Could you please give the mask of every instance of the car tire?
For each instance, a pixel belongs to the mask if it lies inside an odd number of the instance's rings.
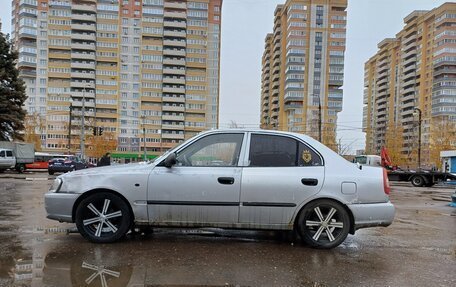
[[[98,192],[100,193],[95,193],[83,199],[77,206],[75,219],[78,230],[85,239],[95,243],[108,243],[117,241],[125,235],[131,227],[132,222],[132,218],[128,204],[123,199],[116,195],[108,192]]]
[[[23,164],[20,164],[16,165],[16,171],[19,173],[23,173],[25,170],[25,165]]]
[[[50,175],[54,175],[54,172],[50,171],[48,171],[49,176]]]
[[[348,213],[342,204],[331,200],[324,199],[315,201],[308,204],[304,208],[300,213],[297,224],[298,233],[303,241],[310,246],[315,248],[328,249],[333,248],[341,244],[346,238],[350,229],[350,218]]]
[[[413,176],[411,180],[412,185],[416,187],[421,187],[425,185],[425,181],[423,177],[421,176]]]

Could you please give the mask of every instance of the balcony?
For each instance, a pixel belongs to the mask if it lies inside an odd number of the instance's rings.
[[[186,56],[186,51],[185,49],[181,50],[175,49],[164,49],[163,51],[163,55],[174,56],[182,56],[182,57]]]
[[[412,50],[406,53],[402,54],[402,58],[406,59],[407,58],[412,57],[410,56],[415,56],[416,54],[416,50]]]
[[[164,130],[184,130],[185,128],[185,126],[184,125],[170,124],[164,124],[160,127]]]
[[[177,115],[167,115],[163,114],[162,116],[162,120],[177,121],[184,121],[185,119],[186,118],[182,115],[183,116]]]
[[[71,39],[80,40],[92,41],[96,41],[96,34],[92,34],[76,33],[72,33],[71,38]]]
[[[164,2],[163,4],[164,8],[179,9],[181,9],[186,10],[187,8],[186,3],[170,2]]]
[[[19,71],[19,75],[22,77],[36,77],[36,70],[27,70],[23,69]]]
[[[181,134],[166,133],[162,133],[162,138],[165,139],[184,139],[184,135],[183,133]]]
[[[71,24],[71,29],[73,30],[77,30],[92,31],[96,31],[96,25],[82,24]]]
[[[186,32],[184,31],[178,31],[168,30],[164,30],[163,33],[164,36],[173,37],[186,38]]]
[[[169,27],[182,28],[186,28],[186,22],[182,21],[171,21],[165,20],[163,25],[165,26],[163,27]]]
[[[71,68],[80,69],[90,69],[94,70],[95,68],[95,63],[85,63],[75,62],[71,62]]]
[[[402,95],[403,93],[404,95],[409,93],[413,93],[411,92],[415,93],[415,87],[413,86],[410,88],[405,89],[402,91]]]
[[[97,56],[93,53],[78,53],[72,52],[71,54],[71,58],[80,59],[88,60],[92,60],[95,61],[96,57]]]
[[[36,67],[36,62],[23,61],[19,61],[18,63],[18,67]]]
[[[95,50],[96,48],[95,44],[91,43],[72,43],[71,46],[71,48],[75,49],[88,50]]]
[[[170,102],[181,103],[185,103],[185,97],[178,97],[166,96],[165,94],[162,98],[162,101],[165,102]]]
[[[79,11],[92,12],[96,13],[97,11],[97,7],[94,5],[83,5],[73,4],[71,7],[73,11]],[[79,19],[78,14],[73,13],[74,18],[75,18]]]
[[[163,92],[166,93],[179,93],[184,94],[185,92],[185,88],[169,87],[164,86],[163,88]]]
[[[165,59],[167,58],[163,59],[163,64],[166,65],[185,66],[186,63],[184,59]]]
[[[89,89],[89,88],[94,89],[96,84],[87,82],[81,82],[73,81],[70,83],[70,87],[84,89],[84,88]],[[85,92],[87,93],[81,92],[72,92],[72,96],[78,96],[83,97],[85,93],[85,97],[91,96],[93,94],[91,93]],[[94,93],[93,96],[94,98]]]
[[[76,17],[74,18],[78,20],[85,21],[96,22],[96,18],[95,14],[77,14],[77,19]]]
[[[162,108],[163,111],[180,112],[184,112],[185,110],[185,106],[175,106],[167,105],[163,105]]]
[[[164,40],[163,43],[164,46],[169,46],[182,47],[186,47],[186,41],[176,40]]]
[[[95,73],[91,73],[75,72],[71,72],[71,77],[74,78],[91,79],[95,79]]]
[[[163,77],[163,83],[172,84],[185,84],[186,81],[185,78],[169,77]]]
[[[186,19],[186,13],[184,12],[175,12],[165,11],[164,13],[164,17],[167,18]]]
[[[406,73],[413,70],[417,70],[415,69],[417,68],[415,64],[412,64],[412,65],[405,67],[404,66],[403,73]]]
[[[163,74],[180,75],[184,75],[186,74],[186,70],[184,69],[176,69],[168,68],[164,68],[163,70]]]
[[[416,72],[415,71],[405,74],[402,75],[402,79],[405,83],[406,82],[410,79],[415,79],[416,75]]]
[[[84,107],[87,108],[95,108],[95,102],[93,101],[87,101],[87,99],[84,103]],[[72,101],[71,104],[73,108],[82,108],[82,101]],[[72,112],[72,114],[77,115],[77,114],[76,110],[75,112]],[[79,115],[81,115],[80,112]],[[86,112],[88,112],[87,110]],[[87,114],[86,115],[87,117]]]

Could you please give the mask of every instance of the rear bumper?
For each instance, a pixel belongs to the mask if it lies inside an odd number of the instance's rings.
[[[45,207],[47,214],[47,218],[60,221],[61,222],[73,222],[72,214],[73,206],[80,194],[68,193],[51,193],[49,192],[45,194]]]
[[[352,204],[348,206],[352,213],[354,218],[355,228],[356,230],[362,228],[380,226],[389,226],[393,222],[395,214],[395,206],[390,202],[385,203],[358,204]]]

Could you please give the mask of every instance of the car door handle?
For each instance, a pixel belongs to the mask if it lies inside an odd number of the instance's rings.
[[[302,184],[310,186],[316,186],[318,183],[318,179],[310,178],[302,178],[301,180]]]
[[[220,177],[219,176],[218,181],[220,184],[224,184],[229,185],[234,184],[234,180],[235,181],[233,177]]]

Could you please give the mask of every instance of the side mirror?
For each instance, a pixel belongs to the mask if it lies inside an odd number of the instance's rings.
[[[172,153],[167,156],[167,157],[164,161],[164,166],[168,168],[170,168],[177,163],[176,157],[176,153]]]

